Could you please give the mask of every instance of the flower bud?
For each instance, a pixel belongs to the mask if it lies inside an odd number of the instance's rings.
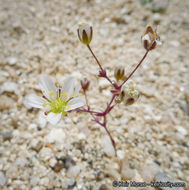
[[[132,104],[136,102],[139,97],[139,91],[135,88],[135,84],[131,81],[130,81],[125,88],[120,94],[120,98],[127,106]]]
[[[120,97],[115,97],[115,103],[117,104],[121,103],[121,101]]]
[[[159,35],[156,33],[157,32],[153,30],[151,26],[148,26],[145,33],[142,37],[142,41],[145,49],[149,51],[156,48],[157,45],[161,45],[163,43],[160,40],[160,39]]]
[[[81,23],[83,24],[79,24],[79,28],[77,29],[79,40],[86,45],[89,45],[90,41],[91,43],[93,31],[92,26],[88,25],[89,24]]]
[[[120,90],[118,89],[113,89],[111,90],[112,94],[117,95],[118,95],[120,94]]]
[[[97,76],[102,77],[106,77],[106,70],[100,70],[99,73],[99,75]]]
[[[81,84],[82,88],[84,91],[88,90],[88,89],[90,82],[86,77],[82,80],[81,79]]]
[[[115,77],[117,81],[124,79],[125,75],[124,76],[125,72],[125,71],[123,67],[117,67],[116,69],[115,67],[114,73],[114,77]]]

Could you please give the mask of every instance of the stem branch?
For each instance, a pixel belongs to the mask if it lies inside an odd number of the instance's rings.
[[[139,67],[142,63],[146,57],[149,51],[146,51],[145,55],[143,57],[140,62],[139,62],[135,68],[130,74],[123,82],[120,86],[120,88],[128,81]]]
[[[103,69],[99,61],[93,52],[90,46],[91,45],[87,45],[88,48],[95,59],[101,70],[102,72],[103,70]]]
[[[87,45],[88,48],[95,59],[100,68],[100,69],[103,73],[104,70],[101,65],[99,61],[92,50],[90,46],[91,45]],[[103,77],[106,78],[114,87],[113,83],[110,78],[106,75]]]

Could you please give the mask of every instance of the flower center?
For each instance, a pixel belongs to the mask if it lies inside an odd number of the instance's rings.
[[[50,102],[51,109],[50,112],[57,113],[61,113],[62,111],[62,115],[65,115],[66,113],[65,109],[67,106],[67,102],[60,97],[57,97],[56,99]]]

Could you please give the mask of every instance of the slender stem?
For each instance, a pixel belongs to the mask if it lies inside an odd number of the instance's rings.
[[[91,45],[87,45],[88,48],[95,59],[100,68],[100,69],[103,73],[104,70],[101,65],[99,61],[92,50],[90,46]],[[104,78],[105,78],[114,86],[112,81],[111,80],[108,76],[104,76]]]
[[[104,111],[105,115],[106,115],[112,103],[116,96],[117,95],[113,95],[111,100],[107,106],[106,110]]]
[[[103,126],[103,122],[102,124],[98,119],[99,118],[94,118],[96,117],[92,114],[90,115],[93,117],[93,121],[97,123],[102,126]]]
[[[103,126],[107,133],[110,139],[114,149],[116,155],[117,157],[117,154],[115,142],[111,135],[111,134],[107,128],[106,125],[106,114],[104,117],[104,121]]]
[[[139,62],[135,68],[130,74],[123,82],[120,86],[121,87],[128,81],[139,67],[142,63],[146,57],[149,51],[146,51],[145,55],[143,57],[140,62]]]
[[[102,72],[103,70],[103,69],[99,61],[93,52],[90,46],[91,45],[87,45],[88,48],[95,59],[101,70]]]
[[[87,108],[89,111],[90,109],[87,96],[86,93],[86,91],[84,89],[84,94],[86,102]]]
[[[86,109],[79,109],[78,107],[77,112],[83,112],[95,114],[99,114],[100,112],[93,111]]]
[[[113,83],[109,77],[105,76],[104,78],[106,78],[114,87]]]

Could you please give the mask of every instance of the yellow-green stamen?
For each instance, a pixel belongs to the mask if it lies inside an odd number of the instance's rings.
[[[50,102],[50,106],[51,108],[50,112],[57,113],[62,113],[62,115],[65,115],[66,113],[65,108],[67,108],[67,102],[60,97],[57,97],[56,99]]]

